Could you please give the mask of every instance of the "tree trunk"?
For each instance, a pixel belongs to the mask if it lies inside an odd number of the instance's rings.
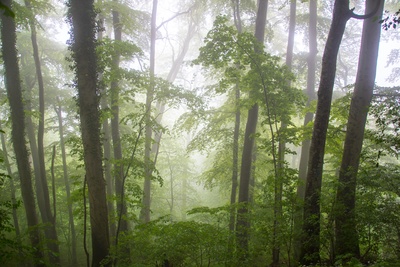
[[[258,120],[258,110],[259,108],[257,102],[249,109],[246,126],[242,156],[239,190],[238,201],[239,207],[238,209],[236,233],[238,253],[238,258],[239,262],[244,262],[248,255],[249,227],[249,209],[248,205],[249,199],[249,187],[251,175],[252,163],[252,155],[254,144],[254,137]],[[260,43],[264,43],[264,38],[268,0],[259,0],[256,22],[255,37]],[[257,90],[256,88],[252,90]]]
[[[309,158],[309,154],[311,139],[307,139],[302,142],[299,169],[299,183],[297,187],[297,198],[300,204],[296,206],[294,225],[294,258],[295,262],[298,262],[300,257],[300,250],[301,244],[300,235],[302,227],[303,217],[302,211],[305,193],[305,189],[307,172],[307,166]],[[307,102],[307,108],[315,98],[316,58],[318,52],[317,47],[317,0],[309,0],[309,22],[308,26],[309,52],[307,60]],[[313,120],[314,114],[308,111],[305,116],[303,125],[306,126]]]
[[[62,115],[62,107],[60,102],[58,107],[54,108],[58,118],[58,123],[60,139],[60,144],[61,152],[63,167],[63,177],[65,186],[66,194],[67,199],[66,200],[68,204],[68,215],[71,238],[71,258],[72,266],[78,266],[77,253],[77,241],[75,228],[72,207],[72,203],[70,203],[71,199],[71,194],[69,178],[66,158],[66,154],[64,136],[64,131]]]
[[[145,121],[146,125],[145,130],[145,155],[144,159],[145,171],[145,176],[143,194],[142,208],[141,212],[140,217],[143,222],[150,222],[151,186],[151,180],[152,172],[154,165],[151,159],[152,130],[152,126],[151,117],[152,106],[155,84],[155,53],[156,31],[156,20],[158,0],[153,0],[152,16],[151,21],[151,32],[150,37],[151,41],[150,48],[150,82],[147,93],[146,100],[146,108]]]
[[[109,239],[108,216],[105,185],[102,163],[102,152],[100,138],[99,103],[99,98],[97,90],[97,65],[95,49],[95,18],[96,14],[93,5],[93,0],[70,0],[70,12],[72,20],[72,34],[73,42],[72,46],[75,62],[78,92],[78,99],[84,155],[84,160],[89,196],[90,214],[92,245],[92,266],[96,267],[101,265],[101,261],[108,256],[110,244]],[[111,263],[105,263],[105,266],[111,266]]]
[[[358,236],[356,224],[355,204],[356,198],[356,181],[363,141],[365,125],[367,120],[368,110],[372,98],[375,80],[380,37],[381,25],[377,22],[376,17],[364,20],[360,53],[356,81],[354,91],[351,102],[343,154],[339,177],[339,183],[336,196],[335,223],[335,250],[336,256],[343,256],[360,258],[360,253]],[[366,13],[372,12],[376,4],[376,0],[366,0]],[[382,16],[384,1],[382,1],[378,12],[379,19]]]
[[[58,240],[55,223],[55,218],[51,211],[51,206],[45,165],[44,144],[44,113],[45,109],[44,96],[44,85],[37,41],[36,27],[35,24],[33,15],[30,17],[29,22],[31,33],[31,39],[33,50],[33,57],[34,59],[39,92],[39,114],[40,114],[38,127],[37,146],[39,165],[39,178],[41,182],[42,192],[44,200],[44,206],[41,210],[43,224],[44,223],[49,225],[45,229],[47,241],[46,242],[50,250],[49,256],[51,264],[55,266],[60,264]],[[31,4],[29,0],[24,0],[26,7],[32,12]]]
[[[326,136],[330,113],[333,87],[335,78],[336,68],[336,63],[338,52],[347,21],[350,19],[349,0],[336,0],[334,6],[333,17],[322,60],[322,66],[320,84],[318,92],[318,101],[312,139],[311,141],[310,152],[308,167],[303,215],[304,220],[303,225],[302,242],[300,258],[301,263],[307,265],[319,263],[320,259],[319,251],[320,245],[320,197],[324,155]]]
[[[235,109],[235,117],[233,139],[232,162],[231,190],[230,203],[231,205],[229,227],[229,229],[233,236],[235,230],[236,212],[236,200],[238,183],[239,165],[238,163],[239,159],[239,148],[240,126],[240,121],[241,117],[239,104],[241,91],[240,92],[239,80],[237,80],[235,86],[235,104],[234,102]],[[240,0],[232,0],[233,16],[236,28],[239,34],[242,33],[242,24],[240,10]],[[233,243],[231,239],[229,242],[231,248]]]
[[[112,69],[115,78],[111,82],[111,109],[113,115],[111,119],[111,130],[113,145],[114,159],[115,163],[114,164],[115,186],[117,214],[117,228],[116,237],[120,236],[120,232],[126,233],[128,231],[128,227],[126,202],[124,198],[124,192],[125,190],[123,186],[124,172],[124,167],[122,163],[123,159],[119,125],[119,82],[118,84],[120,55],[116,45],[113,52],[112,63]],[[113,17],[114,39],[116,43],[121,42],[122,40],[122,26],[120,22],[118,11],[113,10],[112,13]],[[118,239],[116,238],[116,246],[117,245]],[[124,251],[129,253],[129,249]],[[117,2],[117,0],[112,1]]]
[[[11,112],[12,128],[12,140],[16,157],[18,171],[20,178],[21,192],[25,209],[28,227],[30,227],[29,237],[34,250],[34,266],[45,266],[43,254],[40,244],[40,238],[36,213],[35,201],[33,192],[30,165],[28,157],[28,153],[25,140],[25,130],[24,111],[22,99],[22,94],[16,46],[16,30],[14,18],[1,14],[1,31],[2,51],[5,73],[5,84]],[[11,0],[5,0],[1,2],[6,6],[11,7]]]
[[[280,266],[280,248],[281,242],[279,239],[281,235],[282,213],[282,204],[283,184],[285,163],[285,159],[286,141],[282,135],[278,135],[279,141],[278,150],[277,167],[275,181],[274,214],[273,237],[272,259],[271,267],[276,267]],[[291,72],[292,67],[294,42],[296,21],[296,1],[292,0],[290,3],[290,9],[289,32],[287,49],[286,60],[286,65]],[[282,120],[280,132],[284,132],[287,127],[287,122]]]
[[[108,118],[104,118],[102,125],[103,134],[104,138],[103,138],[104,162],[104,173],[106,181],[107,203],[110,221],[109,223],[110,227],[110,238],[113,239],[116,235],[115,212],[113,197],[114,191],[114,186],[113,178],[111,172],[111,162],[110,164],[111,156],[111,132]],[[105,88],[104,82],[102,80],[102,73],[100,73],[99,78],[101,94],[101,98],[100,102],[101,108],[104,111],[108,109],[107,98],[107,94]],[[99,26],[103,28],[104,21],[104,17],[101,12],[99,15]],[[98,40],[100,43],[103,39],[103,31],[100,30],[98,33]],[[98,0],[99,5],[102,6],[102,0]]]
[[[319,250],[320,244],[320,197],[326,136],[329,120],[334,82],[335,80],[337,58],[340,45],[346,25],[347,21],[352,17],[359,19],[364,19],[372,16],[377,11],[379,0],[375,1],[376,5],[373,12],[367,14],[362,16],[354,14],[349,8],[349,0],[336,0],[334,6],[333,17],[322,60],[322,66],[319,90],[318,91],[318,101],[310,149],[310,157],[308,167],[305,196],[304,211],[303,216],[304,216],[300,262],[303,264],[317,264],[320,260]]]

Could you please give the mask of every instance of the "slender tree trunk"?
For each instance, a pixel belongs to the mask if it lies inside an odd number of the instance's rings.
[[[111,162],[110,164],[111,156],[111,132],[108,118],[104,118],[102,123],[103,137],[104,163],[104,173],[106,181],[107,203],[109,215],[110,235],[111,240],[116,236],[115,211],[113,198],[114,190],[114,183],[111,171]],[[101,98],[100,102],[101,108],[104,111],[108,109],[107,99],[107,94],[104,83],[102,79],[102,73],[99,74],[99,79],[101,91]],[[104,25],[104,17],[101,12],[99,15],[99,25],[101,29]],[[101,30],[98,33],[98,40],[100,43],[103,39],[103,31]],[[102,0],[98,0],[99,5],[102,5]]]
[[[95,13],[93,5],[93,0],[70,0],[69,4],[72,21],[73,49],[76,66],[77,85],[78,89],[78,99],[84,154],[84,161],[89,194],[90,214],[92,245],[92,266],[96,267],[101,265],[101,261],[107,257],[110,245],[105,182],[103,174],[102,157],[102,153],[100,137],[99,102],[97,76],[97,65],[95,49]],[[105,266],[111,266],[111,263],[105,263]]]
[[[34,59],[39,92],[39,115],[40,113],[38,128],[37,143],[37,147],[39,163],[39,177],[41,181],[42,192],[44,200],[44,209],[41,210],[43,223],[49,224],[45,230],[47,240],[47,244],[50,250],[49,256],[50,262],[54,267],[60,264],[58,240],[55,223],[55,218],[52,213],[46,172],[44,149],[44,115],[45,110],[44,95],[44,84],[42,74],[38,48],[36,28],[34,20],[34,17],[30,17],[29,22],[31,33],[31,39],[33,50],[33,55]],[[32,12],[31,4],[29,0],[24,0],[26,7]]]
[[[151,41],[150,48],[150,82],[147,93],[146,100],[146,117],[145,121],[146,125],[145,130],[145,155],[144,159],[145,171],[145,176],[143,194],[142,208],[140,216],[143,222],[150,222],[151,186],[151,180],[152,172],[154,165],[151,159],[152,128],[151,116],[152,106],[155,84],[155,53],[156,31],[156,20],[158,0],[153,0],[152,16],[151,23],[151,32],[150,37]]]
[[[25,143],[25,130],[24,111],[22,99],[22,94],[16,46],[16,30],[14,18],[1,14],[1,31],[2,51],[5,73],[5,84],[8,98],[11,110],[12,130],[12,140],[16,157],[19,176],[20,178],[21,192],[25,209],[28,227],[30,227],[29,237],[34,250],[34,266],[45,266],[43,254],[40,244],[40,238],[36,213],[35,201],[33,192],[30,166],[28,156],[28,152]],[[5,0],[1,3],[11,8],[11,0]]]
[[[58,118],[58,123],[60,139],[60,144],[61,152],[63,167],[63,176],[65,187],[66,195],[67,199],[66,200],[68,204],[68,215],[71,238],[71,258],[72,266],[78,266],[77,253],[77,241],[74,221],[72,208],[71,197],[71,192],[67,166],[66,155],[64,136],[64,131],[62,115],[62,107],[60,102],[58,107],[54,108]]]
[[[112,65],[112,69],[116,78],[111,81],[111,109],[113,115],[111,119],[111,131],[113,143],[114,161],[115,189],[117,201],[117,216],[118,220],[116,237],[120,233],[126,233],[128,230],[127,211],[126,202],[124,198],[124,193],[125,189],[123,187],[124,171],[124,167],[122,163],[123,158],[119,124],[119,85],[118,81],[119,73],[120,53],[117,48],[117,44],[113,52]],[[114,10],[112,13],[113,17],[114,39],[116,43],[123,41],[122,40],[122,26],[119,17],[119,12]],[[129,250],[125,249],[125,253],[129,253]],[[117,237],[115,242],[119,241]],[[118,2],[117,0],[113,0],[114,2]]]
[[[281,242],[279,239],[282,231],[281,227],[282,221],[282,204],[283,184],[285,163],[285,159],[286,141],[283,135],[278,135],[279,140],[278,151],[277,166],[277,170],[275,179],[274,218],[273,237],[272,260],[271,266],[276,267],[280,266],[280,250]],[[289,32],[287,49],[286,60],[286,65],[291,72],[292,67],[294,42],[296,21],[296,1],[292,0],[290,3],[290,9]],[[287,121],[282,121],[281,125],[280,132],[284,132],[287,127]]]
[[[257,102],[249,109],[246,126],[242,156],[240,179],[238,201],[239,205],[237,219],[236,234],[238,254],[238,258],[239,262],[244,262],[248,256],[249,228],[249,187],[251,175],[252,163],[252,156],[254,144],[254,137],[258,120],[258,110],[259,108]],[[264,38],[268,0],[259,0],[256,21],[255,37],[260,43],[264,43]]]
[[[339,177],[339,183],[336,196],[335,225],[335,247],[337,256],[355,257],[360,259],[360,253],[355,210],[356,194],[356,181],[363,141],[365,125],[367,120],[368,110],[372,98],[375,80],[380,37],[381,25],[377,22],[376,17],[364,20],[360,53],[356,81],[354,91],[351,102],[343,154]],[[366,0],[366,13],[372,12],[376,4],[376,0]],[[378,13],[378,22],[382,15],[384,3],[382,0]]]
[[[236,212],[236,199],[238,183],[239,165],[239,148],[240,126],[240,121],[241,117],[239,104],[240,100],[240,90],[239,81],[237,81],[235,85],[235,104],[234,102],[235,110],[235,118],[233,138],[232,162],[231,193],[230,201],[231,207],[230,214],[229,229],[233,236],[235,230]],[[242,33],[242,26],[240,10],[240,0],[232,0],[233,15],[236,28],[238,33]],[[228,242],[233,245],[232,239]]]
[[[302,211],[305,193],[305,189],[307,172],[307,166],[309,158],[309,153],[311,140],[307,138],[302,142],[299,169],[299,183],[297,187],[297,199],[300,204],[295,207],[294,231],[295,235],[294,239],[294,256],[295,262],[299,262],[301,242],[301,233],[303,217]],[[308,28],[309,50],[307,61],[307,89],[306,91],[308,100],[307,101],[307,105],[308,107],[315,98],[316,61],[316,57],[318,52],[317,47],[317,0],[309,0],[309,17]],[[303,125],[306,126],[313,120],[314,114],[308,111],[305,116]]]

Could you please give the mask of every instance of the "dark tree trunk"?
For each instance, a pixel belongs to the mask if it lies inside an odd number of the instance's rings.
[[[256,102],[248,111],[248,115],[245,132],[243,149],[241,167],[238,202],[239,206],[238,210],[236,230],[236,236],[239,262],[245,261],[248,255],[249,229],[250,224],[249,221],[249,193],[252,165],[252,156],[254,144],[254,137],[258,120],[258,111],[259,107]],[[256,22],[255,37],[260,43],[264,43],[264,38],[268,0],[259,0]],[[255,87],[253,90],[257,90]]]
[[[315,264],[320,261],[319,249],[320,245],[320,198],[322,178],[324,155],[326,137],[330,113],[333,88],[335,79],[337,58],[340,45],[346,25],[347,21],[352,17],[359,19],[364,19],[372,16],[377,11],[379,0],[375,1],[376,5],[373,12],[367,14],[362,16],[354,14],[349,8],[349,0],[336,0],[334,6],[333,17],[324,52],[322,60],[322,66],[319,90],[318,91],[318,101],[311,143],[306,185],[304,208],[303,218],[304,216],[300,262],[306,265]]]
[[[368,109],[372,98],[375,80],[380,37],[381,25],[377,22],[376,17],[364,20],[361,45],[356,81],[354,91],[351,102],[343,154],[339,177],[339,182],[336,199],[335,220],[335,255],[340,256],[353,257],[360,258],[360,253],[358,235],[356,224],[355,204],[356,200],[356,181],[364,135],[364,131],[368,113]],[[376,5],[376,0],[366,0],[366,13],[372,12]],[[384,1],[382,1],[378,13],[378,17],[382,16]]]
[[[99,103],[99,98],[97,90],[97,65],[95,49],[95,13],[93,5],[93,0],[70,0],[70,12],[72,20],[72,26],[73,42],[72,47],[74,54],[78,92],[78,99],[84,155],[84,161],[89,194],[90,214],[92,245],[92,266],[96,267],[101,265],[101,261],[107,257],[110,245],[109,238],[108,217],[105,182],[103,174],[102,159],[102,152],[100,138]],[[105,266],[110,266],[112,263],[106,263]]]
[[[348,0],[336,0],[334,6],[333,17],[322,60],[322,66],[320,84],[318,92],[318,101],[311,145],[306,183],[306,187],[303,216],[304,220],[303,224],[302,243],[300,258],[300,262],[306,265],[319,263],[320,259],[319,251],[320,247],[320,197],[324,155],[326,136],[329,120],[332,96],[336,70],[336,63],[338,52],[347,21],[351,18],[351,13]]]
[[[40,238],[36,213],[35,199],[33,193],[31,171],[25,139],[25,119],[23,104],[17,53],[16,48],[16,30],[14,18],[2,14],[1,17],[1,31],[2,51],[5,73],[5,84],[11,112],[12,128],[12,140],[16,157],[18,171],[20,179],[21,188],[21,192],[25,209],[28,227],[30,227],[29,237],[35,253],[34,266],[45,266],[43,254],[40,244]],[[1,2],[6,6],[11,7],[11,0],[5,0]]]

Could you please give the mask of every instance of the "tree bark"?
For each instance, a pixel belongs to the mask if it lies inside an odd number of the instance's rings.
[[[103,174],[102,159],[102,152],[100,138],[99,103],[99,98],[97,90],[97,65],[95,49],[95,13],[93,5],[93,0],[70,0],[70,12],[72,20],[72,36],[73,40],[72,49],[74,54],[78,92],[78,99],[84,155],[84,160],[89,196],[90,214],[92,245],[92,267],[101,266],[101,261],[107,257],[110,245],[109,238],[108,217],[105,182]],[[105,266],[111,266],[111,263],[105,263]]]
[[[343,256],[360,258],[360,253],[355,210],[356,194],[356,183],[364,135],[365,126],[367,119],[368,109],[372,99],[376,73],[381,27],[381,26],[374,17],[364,20],[360,53],[356,81],[354,91],[351,102],[341,166],[339,176],[339,183],[336,196],[335,221],[335,252],[336,256]],[[376,0],[366,0],[366,13],[372,12],[376,4]],[[384,1],[381,2],[377,15],[379,21],[383,11]]]
[[[25,209],[28,227],[30,227],[29,238],[34,250],[34,266],[45,266],[43,253],[40,244],[40,236],[38,226],[38,220],[36,214],[36,208],[32,185],[32,180],[29,159],[25,139],[25,117],[22,99],[22,92],[21,88],[20,77],[16,47],[16,30],[14,18],[1,14],[1,31],[2,51],[5,73],[5,84],[11,112],[12,128],[12,140],[17,163],[18,172],[20,177],[21,192]],[[7,7],[11,8],[11,0],[5,0],[1,2]]]
[[[249,227],[250,226],[249,219],[249,187],[251,176],[253,147],[255,142],[254,137],[258,120],[258,111],[259,107],[257,102],[249,110],[246,125],[242,157],[240,179],[238,199],[239,208],[238,209],[236,233],[238,256],[239,262],[244,262],[248,255]],[[265,28],[267,11],[268,4],[268,0],[259,0],[256,21],[255,37],[260,43],[264,43]],[[255,87],[253,90],[257,90]]]

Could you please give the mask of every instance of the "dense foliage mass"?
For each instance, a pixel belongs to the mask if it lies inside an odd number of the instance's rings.
[[[1,33],[0,118],[0,266],[161,266],[166,267],[217,266],[361,266],[400,267],[400,109],[398,29],[398,4],[388,0],[287,1],[221,0],[140,1],[132,0],[71,0],[64,3],[52,0],[5,0],[0,2]]]

